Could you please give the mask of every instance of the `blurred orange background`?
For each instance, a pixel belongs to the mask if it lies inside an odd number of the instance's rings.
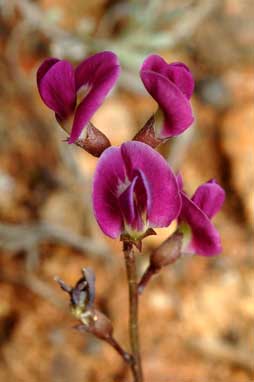
[[[63,134],[50,110],[42,103],[36,88],[36,70],[44,58],[51,56],[70,60],[75,65],[87,56],[102,50],[112,50],[119,56],[123,72],[117,85],[93,118],[93,123],[108,136],[114,146],[132,138],[156,109],[156,105],[145,91],[139,76],[139,67],[149,53],[161,54],[168,62],[183,61],[191,68],[196,81],[195,95],[191,98],[197,122],[182,135],[169,141],[161,150],[175,171],[181,171],[184,177],[186,189],[191,194],[203,182],[215,178],[226,190],[227,198],[222,211],[214,221],[222,236],[223,253],[215,258],[185,257],[152,280],[141,299],[140,310],[141,339],[146,382],[249,382],[253,380],[254,338],[253,322],[254,318],[253,204],[254,164],[254,66],[253,58],[254,30],[254,9],[252,0],[165,0],[83,0],[1,0],[0,5],[0,76],[1,80],[0,145],[0,381],[23,382],[119,382],[132,380],[128,371],[116,353],[107,344],[73,330],[75,323],[69,312],[67,299],[53,279],[56,274],[71,285],[79,278],[81,267],[90,266],[96,271],[97,306],[113,320],[116,338],[128,348],[127,328],[128,302],[124,267],[120,244],[103,236],[92,213],[90,192],[93,173],[97,160],[81,149],[65,143]],[[146,268],[149,252],[169,234],[168,228],[159,230],[157,236],[146,239],[143,254],[139,258],[139,274]]]

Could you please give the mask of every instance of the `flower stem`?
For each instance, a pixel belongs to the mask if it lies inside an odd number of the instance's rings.
[[[132,244],[128,242],[124,242],[124,252],[126,268],[129,290],[129,332],[131,348],[133,358],[133,362],[131,366],[132,371],[134,379],[134,382],[143,382],[143,376],[141,362],[140,349],[139,345],[138,324],[138,292],[137,288],[136,265],[135,256],[132,248]]]
[[[133,362],[133,358],[132,355],[125,351],[114,338],[115,337],[110,337],[107,341],[116,351],[129,366],[132,366]]]
[[[155,273],[155,269],[150,265],[149,265],[141,279],[138,285],[138,294],[141,295],[146,286],[149,282],[152,277],[153,277]]]

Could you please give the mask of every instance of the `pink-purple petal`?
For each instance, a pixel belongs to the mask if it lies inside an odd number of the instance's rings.
[[[140,208],[138,198],[139,196],[136,192],[136,188],[139,177],[137,175],[132,181],[131,183],[124,192],[120,195],[118,199],[119,203],[119,207],[122,213],[123,218],[125,223],[128,226],[134,231],[142,231],[144,225],[142,221],[142,217],[140,213],[139,206]]]
[[[88,94],[83,100],[78,107],[76,111],[72,128],[70,136],[69,143],[74,143],[79,137],[86,125],[103,102],[106,96],[115,83],[115,69],[112,69],[111,72],[108,72],[106,77],[101,79],[101,83],[93,87]]]
[[[189,246],[191,250],[198,254],[205,256],[210,256],[218,254],[222,251],[221,241],[220,236],[218,232],[215,228],[206,214],[190,199],[189,199],[185,193],[181,192],[182,200],[182,209],[180,215],[180,220],[187,222],[191,229],[192,233],[192,238]]]
[[[164,125],[159,137],[160,139],[167,138],[178,135],[188,128],[193,123],[194,119],[191,106],[187,98],[175,84],[164,76],[158,73],[151,71],[141,71],[141,78],[147,90],[159,105],[164,115]]]
[[[138,200],[137,199],[139,211],[142,213],[145,212],[149,212],[151,208],[152,202],[150,189],[149,184],[145,175],[140,169],[137,169],[136,172],[138,175],[138,179],[136,183],[135,189]]]
[[[123,222],[121,214],[119,210],[117,194],[118,192],[119,181],[124,183],[125,177],[124,165],[119,147],[111,147],[106,149],[100,158],[94,176],[92,197],[95,216],[100,227],[105,234],[112,238],[118,237],[121,233],[123,229]]]
[[[167,77],[177,86],[188,99],[190,99],[193,93],[195,84],[194,81],[193,77],[190,71],[187,66],[181,63],[175,62],[177,63],[172,63],[168,65]]]
[[[156,73],[159,73],[165,76],[166,78],[167,74],[167,68],[168,64],[166,62],[161,56],[155,54],[149,55],[144,61],[141,67],[140,74],[142,79],[142,72],[148,71],[152,71]]]
[[[38,88],[40,88],[40,84],[41,80],[51,67],[56,64],[56,63],[60,61],[60,60],[56,58],[51,57],[46,59],[45,59],[38,69],[37,72],[37,84]]]
[[[81,133],[98,108],[100,107],[108,93],[114,85],[120,73],[120,66],[116,55],[110,52],[102,52],[90,57],[78,66],[75,71],[76,83],[76,88],[77,90],[84,86],[88,87],[88,93],[81,102],[76,111],[70,137],[68,142],[73,143],[78,139]]]
[[[75,74],[76,88],[77,92],[84,84],[96,84],[96,85],[100,84],[103,78],[107,77],[108,72],[113,72],[115,77],[113,79],[114,83],[116,81],[120,73],[120,64],[117,56],[112,52],[108,51],[104,51],[89,57],[79,64],[75,70]]]
[[[38,84],[39,92],[45,104],[57,114],[60,119],[68,118],[70,114],[74,111],[76,102],[75,80],[74,75],[74,71],[71,64],[66,61],[60,61],[53,63],[53,58],[52,61],[45,63],[41,70],[39,68],[39,77]]]
[[[134,173],[135,169],[141,170],[145,175],[151,197],[151,205],[148,214],[148,219],[151,227],[166,227],[178,216],[181,206],[181,201],[177,184],[176,179],[166,160],[157,152],[147,145],[143,143],[135,141],[124,143],[121,147],[121,152],[129,178]]]
[[[158,73],[162,75],[173,82],[189,100],[194,90],[194,80],[192,74],[187,66],[183,63],[179,62],[175,62],[168,64],[163,58],[158,55],[153,54],[147,57],[143,64],[141,68],[140,74],[142,79],[142,73],[147,71],[151,71],[155,73]]]
[[[121,211],[125,221],[126,222],[131,226],[136,217],[135,205],[134,200],[134,191],[135,187],[138,177],[136,176],[132,181],[130,185],[128,186],[124,192],[122,192],[118,199],[119,201],[119,207]]]
[[[221,186],[214,180],[212,180],[205,183],[198,187],[191,200],[211,219],[221,208],[224,202],[225,198],[225,192]]]

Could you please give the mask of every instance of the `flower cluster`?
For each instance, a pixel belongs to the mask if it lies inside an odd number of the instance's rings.
[[[117,56],[111,52],[101,52],[86,59],[74,70],[70,62],[53,58],[46,59],[37,72],[37,80],[39,92],[44,103],[55,112],[56,119],[63,129],[69,134],[68,143],[76,143],[94,155],[100,156],[93,182],[93,206],[96,219],[103,232],[111,238],[119,237],[134,242],[140,241],[149,234],[154,234],[154,228],[167,227],[175,219],[178,223],[178,231],[188,224],[191,233],[189,241],[188,250],[204,256],[214,255],[221,252],[221,242],[219,234],[210,219],[220,210],[225,198],[224,190],[213,180],[203,184],[196,191],[193,197],[189,198],[183,190],[183,183],[180,175],[176,176],[166,161],[154,148],[172,137],[180,134],[190,127],[194,119],[190,99],[194,90],[194,80],[189,68],[183,63],[177,62],[169,64],[156,54],[148,56],[141,67],[140,76],[146,89],[158,104],[158,109],[133,139],[133,141],[123,143],[120,147],[111,147],[108,138],[91,124],[90,120],[115,83],[120,73],[120,67]]]

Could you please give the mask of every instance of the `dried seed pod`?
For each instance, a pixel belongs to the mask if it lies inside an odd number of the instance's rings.
[[[94,302],[95,296],[95,276],[93,270],[90,268],[83,268],[82,271],[83,275],[77,282],[73,288],[69,286],[62,280],[56,277],[55,279],[63,290],[69,294],[72,312],[78,320],[82,314],[92,307]]]
[[[93,270],[90,268],[83,268],[82,271],[83,275],[77,282],[73,288],[64,283],[65,282],[56,277],[56,280],[62,289],[69,294],[70,298],[71,307],[71,311],[75,318],[81,322],[81,325],[76,326],[77,330],[89,332],[101,339],[112,342],[112,338],[113,328],[111,321],[101,312],[93,307],[95,295],[95,276]]]

